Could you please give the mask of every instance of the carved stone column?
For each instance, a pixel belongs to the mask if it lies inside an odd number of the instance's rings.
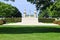
[[[25,19],[26,15],[26,9],[24,9],[24,13],[23,16]]]
[[[36,9],[34,12],[34,16],[36,19],[37,16]]]

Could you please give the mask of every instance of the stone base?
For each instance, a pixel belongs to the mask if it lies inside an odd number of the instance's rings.
[[[22,23],[26,23],[29,24],[34,23],[38,23],[38,18],[30,17],[25,17],[27,18],[22,18]]]

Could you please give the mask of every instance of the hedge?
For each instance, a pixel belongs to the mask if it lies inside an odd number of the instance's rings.
[[[5,18],[5,20],[7,23],[11,23],[20,22],[22,21],[22,18],[18,17],[19,18]]]
[[[1,25],[6,23],[4,20],[0,20],[0,25]]]
[[[38,22],[49,23],[54,23],[52,22],[56,20],[52,18],[38,18]]]
[[[55,24],[59,24],[60,26],[60,21],[54,21],[53,23]]]

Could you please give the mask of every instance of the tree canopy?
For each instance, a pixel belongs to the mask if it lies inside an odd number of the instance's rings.
[[[17,8],[8,4],[6,4],[2,2],[0,2],[0,16],[7,17],[13,17],[11,16],[16,17],[21,17],[21,14]]]
[[[48,17],[46,18],[51,17],[57,17],[55,18],[60,17],[60,0],[27,0],[27,1],[32,3],[36,5],[36,9],[39,10],[39,17]],[[12,0],[10,1],[14,1],[16,0]]]
[[[37,11],[38,10],[42,10],[47,8],[45,7],[48,7],[53,4],[54,1],[50,0],[27,0],[27,1],[32,3],[35,4],[36,4]]]
[[[50,5],[50,7],[48,7],[40,13],[40,15],[38,16],[43,17],[45,15],[45,16],[47,15],[53,18],[57,18],[60,17],[60,1],[56,1],[53,3],[53,5]],[[47,13],[47,14],[46,13]],[[46,15],[45,14],[46,14]]]
[[[60,0],[27,0],[27,1],[32,3],[35,4],[36,4],[36,5],[37,10],[41,11],[39,13],[39,17],[60,17],[59,14],[60,16]]]
[[[6,1],[10,1],[15,2],[15,0],[3,0]]]

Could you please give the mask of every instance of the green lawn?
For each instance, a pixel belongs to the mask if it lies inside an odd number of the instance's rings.
[[[60,26],[0,26],[0,40],[60,40]]]

